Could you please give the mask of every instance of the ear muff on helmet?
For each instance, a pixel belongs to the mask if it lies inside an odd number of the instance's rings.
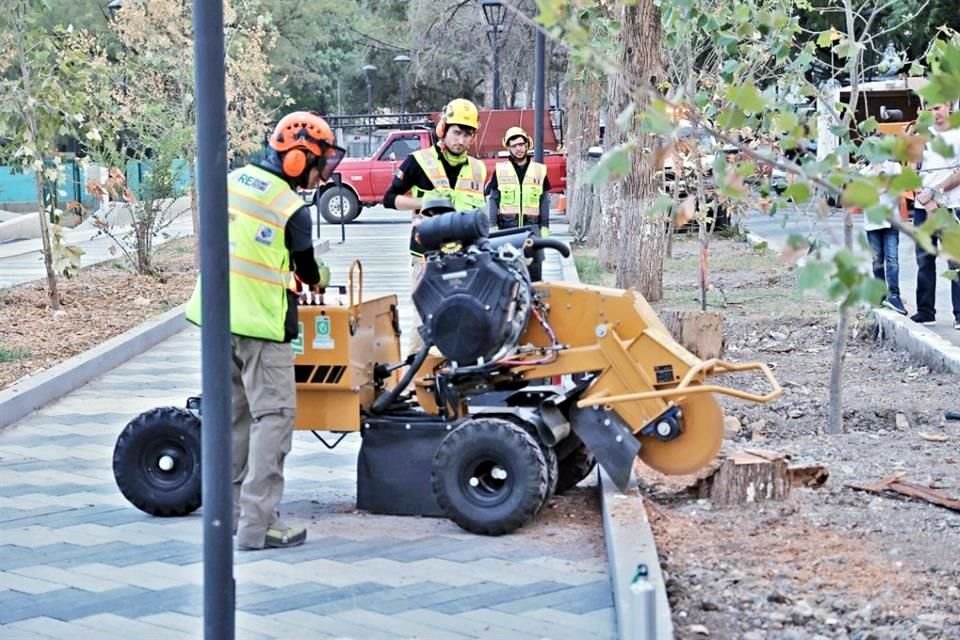
[[[282,169],[284,174],[292,178],[296,178],[301,176],[307,168],[308,163],[307,158],[307,154],[303,151],[299,149],[292,149],[284,154],[282,160]]]

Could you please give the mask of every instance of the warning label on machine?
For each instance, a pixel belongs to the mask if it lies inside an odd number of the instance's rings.
[[[331,324],[329,316],[319,315],[315,317],[315,336],[312,345],[312,349],[335,349],[335,343],[331,335]]]

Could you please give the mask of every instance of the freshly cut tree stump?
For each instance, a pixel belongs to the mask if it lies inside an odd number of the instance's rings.
[[[791,486],[791,479],[786,455],[778,452],[753,449],[731,453],[721,458],[713,473],[698,483],[698,495],[702,498],[708,498],[715,506],[729,506],[767,501],[785,500],[788,496]]]
[[[702,359],[721,358],[725,349],[723,319],[722,314],[715,312],[693,311],[661,311],[661,317],[665,325],[676,341],[693,354]]]

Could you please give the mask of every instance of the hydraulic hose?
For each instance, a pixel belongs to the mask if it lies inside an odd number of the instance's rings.
[[[421,349],[417,354],[398,384],[377,398],[371,406],[370,411],[375,414],[381,414],[389,408],[410,383],[416,373],[420,368],[425,360],[432,345],[432,341],[425,341]]]
[[[557,239],[551,238],[545,238],[533,237],[531,240],[531,247],[534,249],[552,249],[558,252],[565,258],[570,256],[570,249],[567,244]]]

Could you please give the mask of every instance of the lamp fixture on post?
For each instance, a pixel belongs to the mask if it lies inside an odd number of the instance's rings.
[[[376,71],[377,67],[370,64],[366,64],[362,68],[365,78],[367,87],[368,127],[368,137],[366,145],[366,152],[368,156],[372,151],[372,138],[374,118],[373,115],[373,75]]]
[[[115,20],[118,12],[123,6],[123,0],[112,0],[105,6],[110,15],[110,20]]]
[[[900,55],[896,50],[892,42],[888,42],[883,52],[882,57],[877,66],[877,70],[880,78],[895,78],[903,65],[903,61]]]
[[[493,0],[483,0],[482,7],[485,19],[488,25],[488,40],[491,46],[493,55],[492,63],[493,69],[493,109],[500,109],[500,80],[498,46],[498,34],[503,31],[503,26],[506,15],[506,9],[501,2]]]
[[[405,102],[406,96],[406,82],[407,84],[406,69],[412,60],[406,55],[401,54],[394,57],[393,61],[399,68],[400,102],[400,113],[402,119],[406,111],[406,106]]]

